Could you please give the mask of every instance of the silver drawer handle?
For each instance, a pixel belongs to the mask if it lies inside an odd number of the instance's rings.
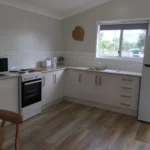
[[[53,77],[53,84],[57,83],[56,82],[56,74],[54,74]]]
[[[80,84],[81,80],[82,75],[80,73],[79,75],[79,82]]]
[[[121,97],[126,98],[133,98],[131,96],[121,95]]]
[[[55,84],[57,82],[56,73],[55,75]]]
[[[131,105],[130,104],[120,103],[120,104],[124,106],[131,107]]]
[[[124,81],[133,82],[133,80],[131,79],[121,79]]]
[[[102,84],[102,77],[100,75],[99,82],[100,87]]]
[[[95,85],[97,85],[97,82],[98,76],[95,76]]]
[[[132,90],[132,88],[124,87],[120,87],[123,89],[128,90]]]
[[[42,86],[45,86],[45,77],[43,75],[42,80]]]

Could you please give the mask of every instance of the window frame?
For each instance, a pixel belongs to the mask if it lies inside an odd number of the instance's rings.
[[[99,52],[100,32],[100,25],[106,25],[104,24],[108,25],[111,24],[109,25],[118,24],[128,24],[143,23],[147,23],[149,24],[148,27],[147,31],[146,36],[150,35],[150,18],[146,18],[144,19],[140,19],[136,20],[138,19],[126,20],[121,20],[105,21],[97,21],[97,27],[96,42],[96,59],[111,59],[126,60],[135,60],[140,61],[138,60],[142,61],[141,60],[143,61],[143,58],[141,57],[122,57],[121,55],[122,49],[121,49],[123,41],[123,31],[125,30],[121,30],[120,37],[119,53],[119,55],[117,56],[100,56],[102,55],[98,54]]]

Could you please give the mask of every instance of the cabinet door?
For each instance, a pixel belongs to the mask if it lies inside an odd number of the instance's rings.
[[[84,91],[85,95],[86,95],[84,99],[88,99],[87,100],[96,102],[111,105],[116,105],[116,97],[118,88],[117,83],[117,77],[109,74],[100,73],[90,72],[85,72],[84,79]]]
[[[56,100],[62,98],[64,95],[64,80],[65,74],[64,70],[59,70],[61,71],[57,71],[53,73],[53,93],[52,91],[53,95],[53,100]]]
[[[83,72],[83,84],[82,86],[83,92],[82,96],[84,100],[93,101],[101,101],[99,100],[103,97],[99,96],[101,95],[101,86],[99,86],[99,74],[94,72]]]
[[[67,70],[66,74],[65,83],[66,83],[65,90],[65,96],[69,96],[70,97],[82,99],[84,93],[83,92],[83,87],[84,89],[83,84],[83,80],[84,78],[83,73],[82,71],[72,70]]]
[[[19,106],[18,102],[19,104],[18,91],[18,78],[12,78],[10,79],[4,80],[0,80],[0,96],[1,94],[0,103],[0,109],[3,109],[16,112],[19,112]]]
[[[100,100],[101,103],[106,104],[113,106],[117,106],[118,100],[117,102],[117,97],[119,90],[119,86],[120,84],[118,82],[118,77],[119,76],[110,74],[104,73],[103,74],[99,74],[99,91],[101,91],[99,95],[99,99],[97,100]]]
[[[54,99],[52,99],[52,95],[53,81],[53,74],[50,72],[46,72],[48,73],[43,73],[43,80],[42,95],[42,101],[43,105],[49,103]]]
[[[42,96],[42,100],[43,104],[46,104],[61,98],[64,96],[64,70],[60,70],[60,71],[51,72],[45,73],[43,73],[43,81]]]

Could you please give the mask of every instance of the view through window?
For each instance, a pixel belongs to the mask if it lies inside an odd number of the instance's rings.
[[[143,25],[145,26],[140,25],[136,26],[132,25],[128,26],[128,25],[121,26],[117,25],[118,26],[112,26],[110,25],[105,27],[105,26],[99,29],[98,37],[97,42],[97,57],[116,57],[135,58],[143,58],[144,56],[144,49],[146,37],[147,32],[148,24]]]

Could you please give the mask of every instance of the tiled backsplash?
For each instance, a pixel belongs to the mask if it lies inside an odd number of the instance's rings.
[[[4,53],[0,53],[1,56],[4,57],[8,57],[9,61],[9,67],[14,66],[19,66],[23,68],[27,68],[34,67],[39,64],[37,63],[48,58],[63,56],[65,59],[65,65],[74,66],[94,67],[98,67],[98,62],[100,62],[107,65],[109,67],[107,68],[123,70],[125,71],[142,72],[142,66],[143,62],[140,60],[128,60],[110,59],[96,59],[95,57],[95,53],[89,52],[79,52],[61,51],[43,50],[39,50],[33,51],[33,50],[31,51],[13,51]]]
[[[98,61],[99,62],[100,62],[107,66],[110,69],[114,69],[126,71],[137,72],[142,72],[143,61],[142,60],[124,59],[96,59],[95,57],[95,53],[87,52],[71,52],[67,51],[65,52],[64,53],[65,61],[66,65],[76,66],[93,67],[98,67],[99,65]]]
[[[9,67],[14,66],[20,67],[23,68],[29,68],[37,66],[39,62],[46,59],[47,58],[51,58],[56,56],[57,57],[63,55],[62,51],[57,51],[43,50],[39,51],[41,50],[32,51],[34,50],[30,51],[14,51],[2,53],[0,53],[0,57],[7,57],[9,61]]]

